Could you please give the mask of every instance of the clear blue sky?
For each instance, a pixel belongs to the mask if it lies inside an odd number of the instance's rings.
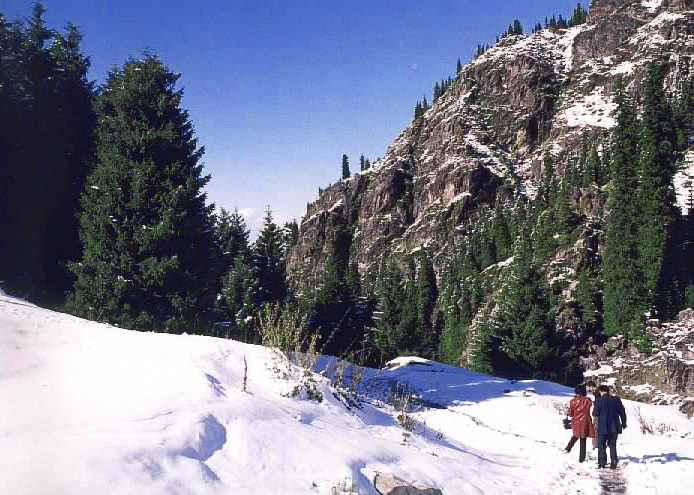
[[[79,26],[84,36],[83,50],[92,60],[91,78],[102,83],[110,67],[151,48],[172,70],[182,73],[180,83],[185,90],[184,103],[194,122],[200,143],[206,147],[205,166],[212,177],[207,196],[219,207],[242,209],[250,226],[256,229],[262,221],[262,212],[269,203],[278,222],[303,216],[307,202],[316,199],[318,189],[340,178],[342,153],[348,153],[353,171],[357,170],[361,153],[372,160],[385,154],[388,145],[411,120],[416,101],[425,93],[430,100],[434,82],[454,73],[458,56],[465,65],[478,43],[489,43],[516,17],[528,31],[536,21],[554,13],[569,15],[577,0],[254,0],[45,0],[47,22],[52,27],[64,27],[70,20]],[[28,17],[32,0],[0,0],[0,9],[10,20]]]

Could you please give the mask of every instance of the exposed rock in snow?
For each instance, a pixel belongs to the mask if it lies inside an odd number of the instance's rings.
[[[382,495],[442,495],[442,491],[440,489],[428,487],[417,482],[411,484],[390,475],[382,473],[377,473],[374,480],[374,486],[378,493]]]

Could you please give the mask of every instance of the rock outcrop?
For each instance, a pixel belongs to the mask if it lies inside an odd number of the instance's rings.
[[[381,473],[377,473],[374,480],[374,486],[377,492],[382,495],[443,495],[440,489],[428,487],[420,483],[411,484],[390,475]]]
[[[591,368],[585,375],[613,385],[622,397],[659,404],[678,404],[683,412],[689,415],[694,415],[694,309],[688,309],[679,314],[676,322],[660,324],[656,321],[651,321],[648,330],[653,340],[653,351],[647,355],[640,353],[632,346],[627,346],[621,337],[612,338],[596,353],[596,357],[588,360],[586,364]]]

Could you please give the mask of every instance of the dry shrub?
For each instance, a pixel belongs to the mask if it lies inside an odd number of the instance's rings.
[[[307,323],[307,319],[306,315],[302,315],[298,307],[286,306],[281,309],[278,305],[272,304],[267,304],[263,308],[259,316],[259,328],[261,337],[262,345],[268,347],[275,349],[284,354],[288,358],[294,353],[300,351],[305,338]]]
[[[646,434],[654,435],[658,435],[662,436],[668,433],[675,432],[676,428],[668,424],[664,423],[658,423],[643,416],[640,407],[637,410],[637,419],[641,433]]]

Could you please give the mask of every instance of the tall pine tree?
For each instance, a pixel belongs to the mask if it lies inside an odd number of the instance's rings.
[[[351,175],[349,167],[349,162],[348,158],[346,154],[343,154],[342,161],[342,179],[348,179]]]
[[[643,272],[646,295],[649,306],[660,318],[674,317],[678,308],[676,280],[677,276],[676,259],[671,244],[678,213],[673,183],[673,178],[676,172],[676,143],[677,137],[674,125],[674,117],[663,86],[663,67],[657,64],[651,64],[648,72],[642,121],[638,144],[639,154],[639,184],[638,193],[639,215],[639,264]]]
[[[607,203],[608,219],[603,252],[604,303],[604,322],[605,332],[610,336],[621,334],[633,336],[638,330],[644,311],[644,282],[639,260],[638,211],[635,192],[638,186],[638,180],[635,159],[638,155],[637,139],[638,135],[638,125],[636,117],[636,110],[631,99],[620,84],[616,89],[615,98],[616,108],[615,112],[616,124],[613,133],[611,157],[612,190]]]
[[[83,259],[71,267],[77,278],[69,307],[78,315],[139,329],[165,330],[175,332],[198,330],[197,317],[210,303],[214,258],[212,206],[206,206],[204,188],[210,176],[204,176],[201,160],[204,150],[198,147],[188,112],[181,108],[182,91],[175,88],[179,75],[172,72],[155,56],[146,54],[142,60],[131,60],[122,67],[112,70],[97,102],[98,126],[96,135],[98,161],[82,199],[83,211],[80,218]]]

